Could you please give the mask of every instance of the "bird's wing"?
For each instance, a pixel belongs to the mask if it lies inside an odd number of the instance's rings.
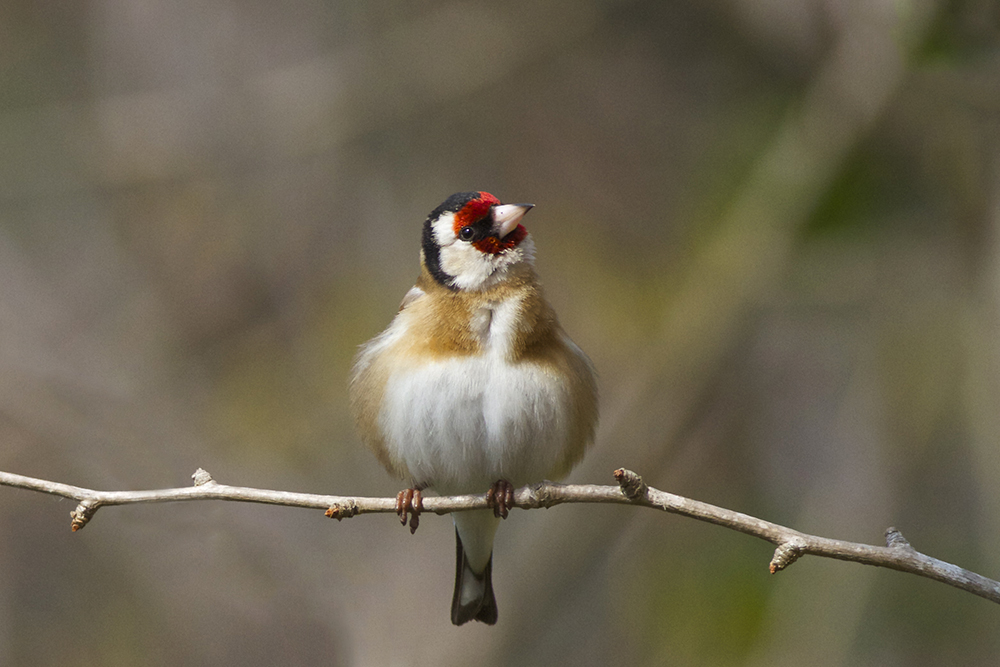
[[[426,294],[419,286],[414,286],[405,294],[398,311],[401,311],[408,307]]]

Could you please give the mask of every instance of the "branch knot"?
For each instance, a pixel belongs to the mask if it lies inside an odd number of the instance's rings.
[[[885,532],[886,545],[890,548],[901,549],[914,550],[908,541],[897,528],[890,526]]]
[[[548,480],[544,480],[529,486],[531,493],[519,499],[524,501],[527,507],[534,508],[549,508],[556,504],[553,492],[555,488],[563,485],[554,483]]]
[[[212,483],[213,485],[215,482],[210,473],[199,467],[192,476],[194,486],[201,486]]]
[[[630,470],[621,468],[614,471],[614,476],[625,496],[634,501],[646,498],[648,487],[642,479],[640,475]]]

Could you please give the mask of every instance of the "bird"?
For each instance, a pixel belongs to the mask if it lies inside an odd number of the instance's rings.
[[[390,473],[411,484],[397,495],[396,510],[403,525],[417,528],[424,489],[443,495],[486,493],[489,509],[452,513],[456,534],[456,577],[451,609],[451,622],[457,626],[473,620],[493,626],[499,617],[492,583],[493,543],[498,526],[514,503],[514,489],[527,483],[564,477],[581,459],[594,440],[598,417],[598,400],[594,366],[588,357],[565,333],[543,292],[534,268],[535,243],[521,222],[533,204],[505,204],[486,191],[456,192],[431,211],[422,227],[419,276],[386,329],[359,348],[350,379],[350,404],[361,439]]]

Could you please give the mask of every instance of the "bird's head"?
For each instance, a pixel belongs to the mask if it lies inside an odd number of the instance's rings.
[[[526,229],[519,223],[533,204],[503,204],[494,196],[486,192],[456,192],[430,213],[424,225],[422,240],[422,262],[432,276],[440,283],[453,290],[482,290],[502,282],[514,267],[532,264],[534,257],[534,245]]]

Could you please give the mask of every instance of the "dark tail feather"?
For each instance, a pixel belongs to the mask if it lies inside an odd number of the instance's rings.
[[[461,625],[471,620],[475,620],[491,625],[497,623],[498,611],[492,585],[492,554],[483,573],[479,574],[473,572],[467,561],[461,539],[456,529],[456,579],[451,611],[451,618],[454,625]]]

